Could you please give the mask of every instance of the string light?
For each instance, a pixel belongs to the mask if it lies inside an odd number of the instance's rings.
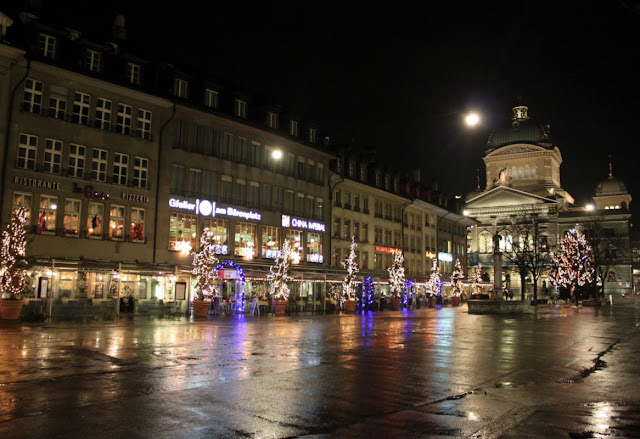
[[[451,275],[452,296],[456,297],[460,296],[463,290],[463,284],[462,280],[464,276],[459,258],[456,258],[456,261],[454,265],[454,268]]]
[[[13,213],[10,220],[2,234],[0,252],[0,290],[8,293],[15,298],[24,291],[25,281],[27,263],[26,256],[26,233],[25,228],[27,212],[25,207],[19,206]]]
[[[400,297],[405,283],[404,259],[402,252],[399,251],[395,253],[394,260],[392,266],[388,268],[389,278],[389,284],[391,289],[391,293],[393,297]]]

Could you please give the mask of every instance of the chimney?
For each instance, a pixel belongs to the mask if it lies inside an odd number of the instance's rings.
[[[125,19],[124,15],[120,14],[115,17],[114,21],[113,30],[113,36],[120,40],[126,40],[126,36]]]

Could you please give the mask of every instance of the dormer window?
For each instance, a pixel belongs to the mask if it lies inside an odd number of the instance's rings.
[[[185,80],[179,78],[175,78],[174,83],[174,94],[175,96],[180,98],[187,99],[189,95],[189,83]]]
[[[365,182],[366,182],[367,178],[367,166],[363,164],[363,165],[360,166],[360,181]]]
[[[141,66],[131,62],[127,62],[127,82],[131,84],[138,85],[140,84],[141,72]]]
[[[351,161],[349,161],[349,165],[348,171],[349,177],[354,178],[356,177],[356,167],[355,162]]]
[[[377,187],[381,187],[382,185],[382,175],[380,171],[376,170],[375,176],[376,184]]]
[[[218,108],[218,103],[219,95],[218,91],[210,89],[206,89],[205,92],[205,101],[204,103],[207,107],[215,109]]]
[[[299,135],[299,122],[294,120],[290,120],[289,127],[289,135],[296,137],[300,136]]]
[[[385,177],[385,190],[391,191],[391,179],[390,175],[386,174]]]
[[[278,114],[274,112],[269,111],[268,113],[267,111],[267,126],[272,129],[277,129],[278,127]]]
[[[317,130],[313,128],[310,128],[309,130],[308,137],[308,141],[313,144],[317,143],[316,142],[317,136]]]
[[[235,116],[243,118],[247,118],[247,102],[243,100],[236,98],[234,104],[234,112]]]
[[[56,38],[48,34],[40,33],[39,38],[39,54],[45,57],[51,58],[55,58],[56,52]]]
[[[101,57],[101,53],[97,51],[91,49],[87,49],[85,56],[85,64],[88,70],[92,72],[100,72]]]

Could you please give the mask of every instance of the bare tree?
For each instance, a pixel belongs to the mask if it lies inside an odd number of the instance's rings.
[[[604,297],[607,275],[612,267],[619,263],[628,261],[630,257],[630,242],[621,234],[616,234],[614,229],[611,224],[607,224],[607,216],[598,215],[591,216],[585,221],[581,222],[581,229],[592,249],[593,255],[592,265],[600,282],[596,290],[590,291],[600,297]]]
[[[554,235],[547,233],[548,217],[535,213],[528,213],[519,215],[512,215],[511,220],[511,225],[507,227],[508,234],[507,251],[503,254],[517,269],[520,275],[522,288],[521,297],[524,301],[527,275],[531,275],[533,287],[533,301],[537,304],[538,296],[538,282],[544,273],[549,270],[552,260],[552,250]]]

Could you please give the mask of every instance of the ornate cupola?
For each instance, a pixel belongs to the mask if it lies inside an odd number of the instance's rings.
[[[609,158],[609,174],[607,178],[599,183],[595,191],[595,195],[593,198],[597,210],[603,209],[607,210],[612,209],[618,209],[629,210],[629,206],[631,201],[631,196],[628,192],[624,183],[613,176],[611,155]]]

